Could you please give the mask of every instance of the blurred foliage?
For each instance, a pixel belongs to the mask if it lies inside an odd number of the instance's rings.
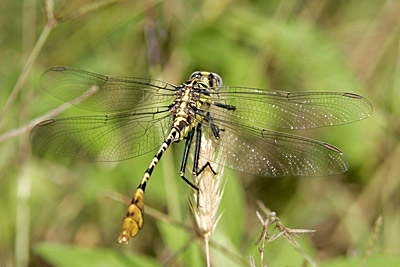
[[[121,253],[115,250],[103,249],[98,248],[96,249],[90,249],[83,247],[50,243],[37,245],[35,251],[40,255],[45,256],[49,263],[56,266],[113,266],[117,267],[120,266],[140,266],[147,267],[158,266],[157,262],[151,258],[139,255],[135,253]]]
[[[51,66],[68,66],[102,73],[155,78],[178,84],[186,80],[193,71],[201,69],[219,73],[227,85],[258,87],[291,91],[345,91],[359,93],[373,102],[374,113],[371,118],[352,125],[295,133],[328,142],[342,149],[352,163],[349,172],[340,176],[308,179],[266,179],[226,171],[227,184],[220,210],[222,216],[211,244],[212,266],[248,266],[248,257],[253,255],[258,266],[260,255],[254,243],[262,229],[257,220],[255,200],[260,199],[279,216],[287,227],[317,229],[315,234],[301,237],[300,246],[322,266],[354,266],[360,263],[372,234],[376,217],[382,214],[383,223],[366,266],[399,266],[400,256],[400,137],[400,109],[398,103],[400,96],[400,3],[395,0],[309,1],[305,0],[241,1],[170,1],[93,1],[61,0],[54,3],[55,17],[61,19],[50,31],[16,99],[0,125],[0,137],[62,104],[39,88],[37,81],[44,70]],[[21,135],[0,142],[0,265],[15,264],[21,266],[120,266],[169,264],[176,266],[200,266],[205,264],[202,241],[196,239],[195,233],[145,214],[145,227],[127,247],[116,243],[125,206],[115,196],[118,192],[130,198],[150,161],[153,153],[119,163],[92,163],[48,155],[32,154],[26,131]],[[39,36],[46,24],[46,15],[39,1],[5,1],[0,2],[2,13],[0,20],[0,107],[3,108]],[[180,143],[166,153],[153,175],[146,193],[146,205],[166,213],[175,220],[189,225],[193,222],[187,199],[191,189],[178,178],[182,148]],[[300,266],[305,259],[282,238],[266,246],[263,263],[272,266]],[[61,115],[68,116],[90,113],[72,107]]]

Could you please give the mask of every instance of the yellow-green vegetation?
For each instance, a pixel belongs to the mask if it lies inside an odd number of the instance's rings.
[[[206,266],[204,240],[198,233],[190,205],[192,189],[178,177],[183,143],[172,145],[155,170],[146,190],[144,228],[127,246],[116,242],[127,205],[154,153],[117,163],[96,163],[32,151],[28,136],[31,128],[50,111],[50,117],[86,115],[95,113],[68,106],[41,90],[38,81],[42,73],[51,66],[67,66],[100,73],[159,79],[176,84],[186,81],[193,71],[204,70],[219,73],[226,85],[252,87],[299,92],[304,91],[336,91],[357,93],[369,99],[375,110],[369,119],[342,126],[294,132],[299,135],[324,141],[340,148],[350,160],[349,172],[336,176],[312,178],[284,178],[270,179],[237,173],[227,169],[223,170],[223,194],[218,213],[211,215],[219,220],[209,239],[210,260],[211,266],[250,266],[249,257],[253,256],[256,267],[261,261],[269,266],[303,266],[302,264],[326,266],[400,266],[400,104],[400,4],[397,0],[307,1],[291,0],[253,1],[164,1],[154,0],[132,1],[103,0],[83,1],[4,1],[0,2],[0,144],[0,265],[38,266],[156,266],[163,264],[174,266]],[[272,242],[256,242],[263,232],[263,226],[269,225],[271,234],[283,235]],[[275,213],[256,214],[260,201]],[[285,236],[293,238],[299,247],[295,247]],[[314,229],[312,233],[302,233],[302,229]]]

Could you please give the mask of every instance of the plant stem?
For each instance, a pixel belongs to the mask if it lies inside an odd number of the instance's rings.
[[[209,244],[209,240],[208,238],[204,238],[205,244],[206,253],[207,267],[208,267],[212,266],[210,264],[210,259]]]
[[[56,24],[52,23],[46,23],[46,24],[39,37],[27,60],[23,69],[9,97],[5,106],[0,115],[0,125],[10,109],[13,104],[26,80],[27,77],[37,57],[49,35],[52,29]]]

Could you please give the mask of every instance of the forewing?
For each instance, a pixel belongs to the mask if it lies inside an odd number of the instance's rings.
[[[217,90],[211,94],[213,101],[227,105],[234,106],[235,110],[229,110],[213,105],[210,112],[219,116],[246,122],[262,127],[272,127],[294,129],[306,129],[344,124],[361,120],[368,117],[372,112],[372,106],[368,100],[361,96],[352,93],[330,92],[303,92],[295,93],[279,91],[273,91],[236,87],[221,87],[220,91]]]
[[[208,160],[224,165],[229,168],[240,172],[269,177],[283,177],[292,176],[303,177],[322,176],[339,174],[348,170],[349,163],[345,155],[338,149],[326,143],[280,132],[262,129],[243,124],[239,125],[232,121],[225,121],[214,118],[214,122],[217,126],[220,134],[220,138],[216,139],[212,133],[210,127],[206,123],[202,124],[206,134],[206,138],[212,139],[217,150],[215,154],[222,158],[208,158]]]
[[[163,103],[173,98],[176,89],[173,85],[157,80],[127,77],[102,75],[81,70],[63,67],[53,67],[46,71],[41,78],[41,84],[42,88],[54,96],[64,101],[69,102],[81,108],[94,111],[107,112],[120,112],[131,111],[143,107],[148,107],[152,105]]]
[[[169,116],[167,112],[160,112],[157,117],[148,113],[138,114],[121,114],[98,116],[91,116],[71,117],[46,120],[36,125],[30,133],[30,139],[34,147],[44,151],[94,161],[117,161],[127,159],[141,155],[150,151],[156,148],[163,142],[165,129],[168,127]]]

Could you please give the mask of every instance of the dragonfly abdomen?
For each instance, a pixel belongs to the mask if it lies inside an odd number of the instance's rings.
[[[141,228],[142,228],[144,219],[143,217],[144,197],[143,197],[146,186],[153,171],[155,167],[161,158],[164,153],[168,148],[173,140],[177,140],[180,134],[180,130],[176,127],[172,127],[170,132],[168,136],[159,149],[153,158],[151,162],[142,179],[140,184],[136,190],[133,198],[128,208],[125,216],[122,223],[122,231],[120,236],[117,241],[120,243],[128,243],[130,237],[135,237]]]

